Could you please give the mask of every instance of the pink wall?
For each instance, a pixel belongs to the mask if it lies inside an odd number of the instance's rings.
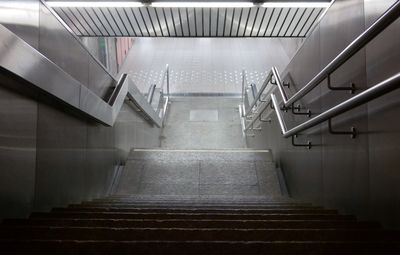
[[[116,39],[117,56],[117,60],[118,70],[119,70],[125,59],[127,55],[130,48],[132,47],[133,43],[133,38],[127,37],[120,37]]]

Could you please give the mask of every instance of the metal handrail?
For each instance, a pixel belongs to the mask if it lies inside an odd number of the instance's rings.
[[[149,88],[149,89],[147,97],[147,101],[150,105],[151,104],[153,100],[154,94],[156,88],[156,84],[152,84]]]
[[[368,43],[373,39],[382,31],[396,20],[400,15],[400,0],[398,0],[366,30],[352,42],[336,57],[306,85],[293,95],[292,97],[288,98],[283,85],[278,71],[276,67],[272,67],[270,72],[264,81],[263,85],[249,109],[244,115],[245,117],[252,113],[254,108],[264,92],[269,82],[272,82],[272,78],[276,79],[272,83],[276,85],[282,98],[283,107],[290,107],[295,102],[301,99],[317,86],[326,78]],[[278,119],[283,133],[285,137],[292,136],[300,132],[297,127],[287,131],[283,118],[279,111],[280,108],[275,103],[277,102],[275,94],[271,94],[266,98],[270,101],[259,109],[258,113],[254,116],[249,125],[245,127],[244,132],[252,128],[254,124],[261,116],[267,107],[272,104],[276,110]],[[326,116],[322,114],[298,126],[299,127],[310,125],[311,121],[321,116]],[[352,98],[358,98],[359,95],[364,94],[364,91],[363,93],[362,93]],[[321,121],[327,120],[328,118]]]
[[[162,110],[162,123],[164,126],[166,119],[166,113],[168,109],[168,107],[170,96],[170,90],[169,71],[169,66],[167,63],[162,79],[161,90],[160,90],[163,95],[166,94],[165,99],[165,101]],[[164,86],[166,86],[166,93],[162,92],[164,91]]]
[[[395,21],[400,15],[400,0],[399,0],[394,4],[383,14],[367,29],[351,43],[338,55],[323,69],[310,81],[290,98],[288,98],[283,88],[282,84],[277,84],[283,101],[284,106],[288,107],[295,102],[301,99],[316,87],[326,78],[362,48],[377,36],[381,32],[387,27]]]
[[[25,86],[36,93],[42,93],[57,100],[58,102],[62,102],[64,106],[90,117],[93,120],[108,126],[113,126],[122,107],[127,97],[146,118],[158,127],[162,127],[162,121],[132,80],[127,73],[122,75],[107,101],[100,97],[69,74],[34,48],[5,27],[0,24],[0,73],[13,77],[17,77],[22,81],[21,85]]]
[[[282,115],[278,101],[275,95],[271,93],[271,97],[282,133],[285,138],[298,134],[300,132],[310,128],[317,125],[338,115],[348,111],[354,108],[370,101],[374,99],[390,92],[396,89],[400,88],[400,72],[393,76],[349,99],[329,109],[315,117],[311,119],[288,130]]]
[[[248,112],[244,112],[244,117],[247,117],[251,112],[252,114],[252,109],[256,106],[257,102],[259,102],[264,91],[271,80],[273,75],[273,69],[276,67],[273,67],[267,76],[263,83],[263,84],[255,97],[253,101],[250,105],[248,110],[246,111]]]
[[[166,86],[167,93],[166,93],[168,97],[170,96],[170,92],[169,75],[169,66],[167,63],[166,66],[164,73],[162,77],[162,82],[160,87],[161,91],[163,91],[166,84]],[[166,83],[165,82],[166,80]]]

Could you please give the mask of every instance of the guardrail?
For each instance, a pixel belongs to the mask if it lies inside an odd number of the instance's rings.
[[[162,127],[166,110],[166,105],[163,118],[160,118],[127,74],[122,75],[117,84],[108,101],[105,101],[55,64],[12,32],[2,25],[0,25],[0,72],[9,75],[15,76],[25,81],[24,86],[30,87],[37,93],[41,93],[54,98],[61,102],[66,106],[86,115],[96,121],[108,126],[112,126],[115,122],[119,112],[126,98],[128,98],[145,116],[145,118],[149,120],[158,127]],[[169,91],[169,82],[167,78],[168,88]]]
[[[301,114],[311,116],[309,111],[304,113],[294,112],[295,109],[300,110],[300,108],[293,106],[295,102],[301,99],[310,92],[325,79],[328,79],[328,87],[332,90],[350,90],[353,94],[355,89],[353,85],[349,87],[332,87],[330,83],[330,76],[333,72],[373,39],[400,16],[400,0],[398,0],[366,30],[352,42],[339,54],[309,82],[291,97],[289,99],[284,88],[288,84],[283,84],[278,71],[276,67],[272,67],[256,96],[248,109],[242,113],[244,126],[243,131],[245,133],[250,130],[260,130],[254,126],[257,121],[264,122],[270,120],[263,120],[262,115],[269,106],[275,111],[283,137],[287,138],[290,137],[294,138],[298,134],[303,131],[328,120],[330,131],[335,134],[350,134],[353,138],[357,135],[354,128],[348,132],[337,132],[331,131],[331,118],[350,110],[362,104],[370,101],[400,87],[400,73],[397,74],[337,105],[327,110],[315,117],[288,130],[281,111],[291,109],[293,114]],[[277,86],[268,92],[268,95],[264,93],[269,84]],[[291,141],[294,146],[306,146],[311,149],[311,143],[303,144],[294,144],[294,140]],[[278,90],[283,102],[279,102],[275,94],[276,89]],[[242,86],[243,93],[246,93],[244,80]],[[246,124],[246,120],[251,117],[250,123]],[[243,71],[243,80],[245,77],[245,71]],[[262,107],[257,103],[263,102]],[[241,97],[245,98],[245,94]]]

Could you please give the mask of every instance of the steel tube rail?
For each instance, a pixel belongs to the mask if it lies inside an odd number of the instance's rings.
[[[250,105],[248,110],[249,111],[245,113],[245,118],[248,115],[259,100],[261,96],[271,79],[273,74],[272,70],[271,70],[264,81],[263,85],[262,86],[255,97],[253,101]]]
[[[287,101],[287,98],[285,93],[284,90],[279,73],[276,67],[272,67],[272,71],[274,78],[275,76],[275,81],[278,88],[282,97],[284,102]]]
[[[283,89],[283,87],[278,85],[280,88],[280,92],[283,99],[283,103],[285,106],[289,106],[293,103],[299,100],[307,94],[317,86],[329,75],[333,72],[350,58],[368,43],[373,39],[382,31],[396,20],[400,15],[400,0],[399,0],[394,4],[382,15],[366,30],[352,42],[338,55],[321,71],[310,81],[290,98],[288,100],[286,94]]]
[[[167,63],[166,68],[166,76],[167,82],[166,80],[167,88],[167,95],[169,98],[170,94],[170,90],[169,77],[169,66]]]
[[[154,84],[150,86],[148,93],[147,101],[150,105],[151,104],[153,99],[156,86],[155,84]]]
[[[268,103],[266,104],[261,108],[257,114],[245,128],[244,128],[243,132],[245,132],[250,129],[257,120],[261,117],[262,113],[266,110],[269,105]]]
[[[400,88],[400,73],[397,74],[364,91],[357,95],[329,109],[315,117],[289,130],[288,131],[280,111],[279,104],[277,100],[275,95],[273,93],[271,96],[283,136],[286,138],[294,135],[298,133],[321,123],[327,120],[352,109],[376,98],[392,91],[396,89]]]

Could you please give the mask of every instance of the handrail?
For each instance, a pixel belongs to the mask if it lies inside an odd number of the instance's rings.
[[[327,110],[315,117],[288,130],[280,110],[279,104],[277,99],[275,95],[271,93],[271,97],[282,133],[285,138],[298,134],[300,132],[310,128],[334,117],[338,115],[348,111],[356,107],[368,102],[392,91],[396,89],[400,88],[400,72],[395,75],[381,82],[353,97]]]
[[[343,64],[356,53],[378,35],[382,31],[396,20],[400,15],[400,0],[398,0],[367,29],[351,43],[338,55],[323,69],[310,81],[290,98],[288,98],[283,88],[282,84],[277,84],[283,101],[284,106],[288,107],[295,102],[299,100],[311,91],[323,81],[327,77]]]
[[[282,106],[287,109],[296,101],[302,98],[318,85],[333,72],[374,38],[382,31],[396,20],[400,15],[400,0],[398,0],[366,30],[351,43],[336,57],[306,85],[297,92],[290,98],[287,97],[278,71],[276,67],[272,67],[256,97],[249,109],[244,115],[245,118],[251,113],[264,92],[269,82],[272,82],[272,78],[276,79],[272,83],[276,85],[282,98],[283,105]],[[311,124],[322,118],[321,123],[322,122],[330,118],[330,110],[311,119],[290,130],[287,130],[282,114],[280,112],[280,107],[277,103],[276,95],[271,92],[268,96],[267,104],[260,108],[249,124],[245,127],[244,132],[252,128],[254,124],[261,116],[269,104],[274,107],[277,114],[278,121],[280,125],[284,137],[292,136],[312,126]],[[368,95],[365,91],[335,107],[338,107],[347,102],[352,104],[352,100],[359,100],[360,95]],[[341,108],[338,109],[332,108],[334,112],[339,111],[336,115],[341,113]]]
[[[161,87],[161,92],[164,96],[164,87],[166,84],[166,92],[165,101],[162,110],[162,125],[164,125],[166,120],[166,111],[167,113],[170,97],[170,90],[169,71],[169,65],[167,64],[163,75]],[[165,83],[163,82],[166,81]]]
[[[147,97],[147,101],[150,105],[151,104],[153,99],[156,86],[156,84],[152,84],[149,88],[149,89]]]
[[[262,94],[271,80],[273,74],[273,70],[272,70],[271,70],[264,81],[263,85],[262,86],[255,97],[253,101],[250,105],[248,111],[244,113],[245,118],[246,117],[251,113],[253,108],[257,103],[260,99]],[[273,69],[275,67],[271,68]]]
[[[0,27],[0,72],[19,77],[26,81],[22,86],[28,86],[38,92],[43,93],[54,98],[75,110],[90,117],[96,121],[105,125],[112,126],[115,122],[119,112],[126,98],[129,98],[149,120],[157,126],[162,128],[162,121],[151,106],[127,74],[122,75],[108,102],[105,101],[74,78],[38,51],[24,41],[1,24]]]
[[[259,109],[259,111],[253,118],[248,125],[246,125],[243,131],[244,132],[245,132],[253,127],[254,123],[258,120],[260,120],[261,116],[263,113],[271,103],[269,102],[265,104]],[[269,96],[265,99],[268,99],[270,102],[271,95],[267,95]]]
[[[161,91],[163,91],[166,84],[166,88],[168,97],[170,96],[170,92],[169,75],[169,66],[167,63],[165,69],[162,79],[162,82],[160,87]],[[163,82],[166,80],[166,83]]]

